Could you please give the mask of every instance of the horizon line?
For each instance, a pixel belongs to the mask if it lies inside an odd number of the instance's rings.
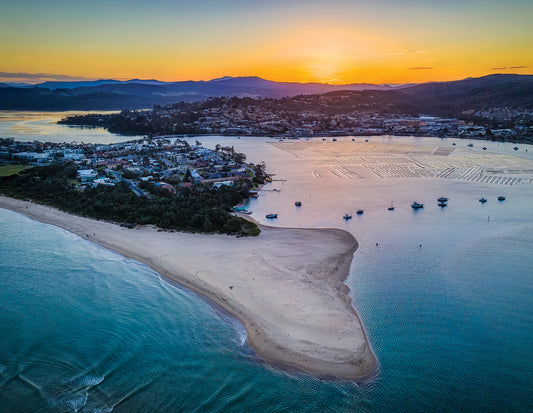
[[[224,80],[254,78],[276,83],[307,84],[317,84],[335,86],[360,85],[393,86],[399,86],[416,85],[432,83],[442,83],[481,78],[491,76],[505,75],[524,76],[532,76],[533,73],[524,74],[522,73],[491,73],[479,76],[470,76],[448,80],[433,80],[421,82],[404,82],[406,83],[390,82],[377,83],[363,82],[336,83],[313,81],[305,82],[281,80],[272,80],[257,75],[235,76],[226,75],[206,80],[205,79],[191,80],[193,79],[165,81],[154,78],[125,78],[119,77],[115,78],[111,77],[90,78],[79,76],[63,75],[57,74],[31,73],[18,73],[0,72],[0,83],[15,85],[15,84],[36,86],[46,83],[67,83],[89,82],[106,81],[129,82],[137,81],[146,82],[150,81],[164,83],[201,82],[224,81]],[[15,81],[5,80],[1,78],[16,78],[21,79],[27,77],[27,81],[19,80]],[[32,78],[37,80],[32,82]]]

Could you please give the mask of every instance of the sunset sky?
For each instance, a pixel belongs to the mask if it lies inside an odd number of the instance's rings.
[[[533,74],[533,0],[527,0],[371,0],[284,0],[197,0],[193,1],[167,0],[94,0],[90,1],[64,0],[2,0],[0,16],[0,82],[15,81],[33,83],[45,80],[74,80],[79,78],[156,79],[167,81],[206,80],[223,76],[257,76],[278,81],[345,83],[397,83],[451,80],[497,73]]]

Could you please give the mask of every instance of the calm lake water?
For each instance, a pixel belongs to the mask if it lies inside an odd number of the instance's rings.
[[[326,382],[304,374],[287,373],[256,362],[244,344],[242,327],[194,294],[166,281],[146,266],[99,247],[69,233],[6,210],[0,210],[0,411],[214,411],[323,412],[532,411],[533,355],[531,350],[533,310],[533,184],[503,185],[443,178],[378,178],[334,161],[338,155],[333,146],[318,146],[313,154],[267,138],[201,137],[204,146],[233,145],[253,162],[264,160],[275,179],[248,205],[253,217],[266,224],[265,213],[278,212],[280,217],[269,225],[307,227],[340,227],[353,233],[360,242],[347,283],[380,363],[378,376],[368,383]],[[457,148],[457,153],[494,164],[503,159],[516,169],[530,162],[524,147],[515,152],[510,144],[474,141],[474,149],[466,148],[466,141],[384,137],[368,139],[382,152],[385,145],[396,152],[408,144],[418,153],[429,147]],[[448,208],[438,208],[435,199],[443,195],[450,198]],[[424,209],[415,211],[408,206],[414,200],[425,203]],[[343,138],[329,145],[348,144],[352,140]],[[341,218],[347,211],[354,215],[348,222]],[[482,195],[489,200],[484,206],[477,201]],[[360,217],[354,213],[359,207],[365,211]],[[506,195],[506,201],[497,202],[498,195]],[[303,203],[300,209],[293,205],[297,199]],[[386,210],[393,200],[395,211]],[[376,161],[380,156],[361,159]]]
[[[68,125],[58,125],[57,121],[69,116],[85,114],[90,112],[71,111],[61,112],[42,112],[32,111],[28,112],[12,111],[0,111],[0,138],[12,137],[16,140],[21,141],[31,141],[36,140],[54,142],[73,142],[98,143],[106,144],[128,140],[129,138],[116,134],[110,133],[103,128],[95,127],[87,127]],[[113,113],[115,112],[103,112],[98,113]]]

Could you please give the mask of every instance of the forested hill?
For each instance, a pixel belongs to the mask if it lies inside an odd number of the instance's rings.
[[[192,102],[205,100],[211,97],[233,96],[259,98],[276,98],[306,94],[326,93],[337,90],[393,90],[392,86],[365,84],[335,85],[316,83],[276,82],[254,77],[229,77],[208,81],[161,82],[154,80],[133,80],[122,82],[113,80],[89,82],[61,82],[45,83],[31,87],[0,87],[0,109],[25,110],[106,110],[150,108],[154,105],[163,105],[178,102]]]
[[[418,105],[427,108],[435,115],[446,116],[457,116],[463,111],[507,107],[521,109],[533,109],[533,75],[492,75],[479,78],[471,78],[458,81],[422,84],[403,88],[401,92],[416,99]]]
[[[373,91],[391,94],[385,103],[391,101],[395,102],[403,95],[403,105],[424,108],[424,113],[437,115],[454,116],[463,111],[485,109],[496,107],[533,108],[533,75],[491,75],[483,77],[456,81],[397,86],[362,84],[336,85],[313,83],[274,82],[256,77],[224,78],[207,81],[166,82],[133,80],[124,82],[112,80],[80,83],[58,82],[32,87],[13,87],[0,84],[0,109],[7,110],[113,110],[151,108],[155,105],[165,105],[180,102],[194,102],[203,101],[211,97],[233,96],[255,98],[279,98],[344,91]],[[368,104],[373,105],[375,101],[374,94],[359,95],[368,99]]]

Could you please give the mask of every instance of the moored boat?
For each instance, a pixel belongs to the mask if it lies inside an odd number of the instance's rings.
[[[445,202],[439,202],[438,205],[440,207],[446,207],[447,205],[447,203]]]
[[[393,205],[393,203],[391,200],[391,205],[388,209],[388,211],[393,211],[395,209]]]
[[[278,214],[270,213],[272,214],[268,214],[267,213],[266,218],[271,219],[277,218],[278,216]]]
[[[416,202],[412,202],[414,203],[410,206],[414,209],[418,209],[423,208],[424,204],[423,204]]]
[[[506,199],[505,196],[498,196],[498,200],[500,201],[504,201]]]
[[[448,200],[448,198],[446,197],[441,197],[436,200],[439,202],[447,202]]]
[[[352,216],[348,214],[345,214],[343,217],[344,220],[348,220],[352,218]]]
[[[513,146],[513,150],[518,150],[519,148],[515,146],[514,148]]]
[[[483,197],[479,199],[479,202],[484,203],[488,202],[487,201],[487,199]]]
[[[302,202],[300,201],[296,201],[295,204],[295,206],[300,207],[302,204]]]
[[[356,214],[361,215],[364,213],[364,210],[360,209],[356,211]]]

